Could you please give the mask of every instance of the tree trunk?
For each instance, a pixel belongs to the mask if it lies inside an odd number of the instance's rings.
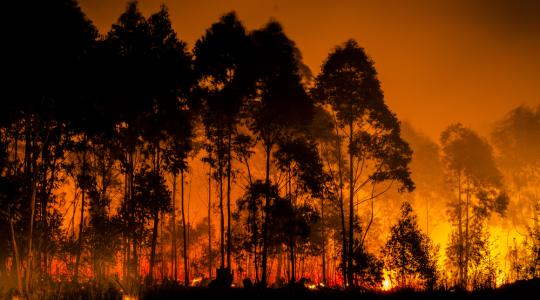
[[[341,259],[342,271],[343,285],[346,286],[347,284],[347,262],[346,258],[347,248],[347,241],[345,221],[344,207],[344,203],[343,188],[344,187],[343,180],[342,160],[341,147],[341,143],[337,121],[334,116],[334,122],[336,133],[336,142],[338,165],[339,189],[339,196],[340,216],[341,226],[342,244]]]
[[[181,206],[182,214],[183,236],[183,248],[184,270],[184,283],[186,287],[189,286],[188,260],[187,238],[187,231],[185,217],[184,196],[184,172],[185,171],[181,170]]]
[[[177,271],[177,253],[176,230],[176,172],[173,172],[173,184],[172,207],[172,234],[171,261],[171,265],[173,273],[173,277],[175,282],[178,280]]]
[[[212,243],[211,222],[211,209],[212,205],[211,200],[211,166],[209,163],[208,184],[208,253],[209,257],[208,264],[208,273],[209,279],[212,279],[213,257],[212,256]]]
[[[327,284],[326,267],[326,239],[325,222],[325,218],[324,201],[322,196],[321,199],[321,223],[322,249],[322,253],[321,257],[322,261],[321,260],[322,270],[322,282],[325,286]]]
[[[270,185],[270,163],[271,147],[268,143],[265,147],[266,159],[266,167],[265,184],[266,184],[264,213],[263,232],[263,238],[262,261],[262,274],[261,283],[263,287],[267,287],[267,265],[268,243],[268,212],[270,204],[270,197],[269,193]]]
[[[225,233],[224,220],[223,197],[223,157],[221,154],[218,160],[218,164],[219,190],[219,197],[220,219],[220,257],[221,255],[220,269],[224,269],[225,263]],[[219,152],[223,151],[221,145]]]
[[[231,236],[231,130],[231,126],[229,126],[228,138],[228,142],[227,171],[227,262],[228,274],[231,274],[232,267],[231,266],[231,241],[232,243]]]
[[[458,176],[458,250],[457,248],[458,254],[458,261],[459,269],[458,273],[459,279],[459,284],[461,288],[465,288],[464,279],[464,272],[463,249],[463,241],[462,218],[462,207],[461,192],[462,194],[461,187],[461,173]]]
[[[353,285],[353,272],[352,267],[353,263],[354,239],[354,184],[353,156],[353,153],[351,148],[353,143],[353,124],[351,120],[349,123],[349,224],[348,259],[348,281],[349,285]]]
[[[464,262],[464,279],[465,287],[467,290],[468,282],[469,250],[470,245],[469,244],[469,212],[470,190],[470,183],[467,179],[466,196],[466,203],[465,207],[466,211],[465,216],[466,214],[465,225],[465,250],[464,257],[465,255]]]
[[[85,194],[86,184],[86,148],[83,151],[83,159],[82,174],[83,186],[81,186],[81,213],[79,226],[79,230],[78,247],[75,265],[74,281],[77,282],[79,273],[80,260],[82,253],[83,230],[84,228],[84,218],[85,198],[86,192]],[[86,141],[84,145],[86,146]]]
[[[12,268],[15,268],[16,279],[18,292],[22,294],[22,286],[20,272],[20,265],[18,248],[16,240],[15,235],[13,224],[13,220],[10,216],[10,228],[12,240],[13,248],[13,253],[15,264]]]
[[[154,271],[156,254],[157,238],[158,234],[159,218],[159,212],[157,209],[154,213],[154,217],[153,228],[151,244],[151,251],[148,276],[151,283],[154,279]]]

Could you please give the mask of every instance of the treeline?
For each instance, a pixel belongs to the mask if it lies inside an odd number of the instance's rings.
[[[91,279],[101,284],[117,275],[124,290],[134,289],[140,284],[182,280],[187,287],[197,275],[213,279],[213,285],[226,287],[247,277],[263,287],[298,281],[299,267],[311,263],[320,283],[380,289],[386,277],[394,286],[433,288],[446,284],[467,288],[495,282],[493,264],[484,261],[489,250],[487,222],[492,213],[504,214],[510,199],[490,145],[470,129],[458,124],[450,126],[441,136],[441,148],[434,151],[448,180],[440,199],[452,199],[448,212],[455,229],[446,251],[451,273],[439,271],[437,246],[420,229],[409,199],[402,202],[400,217],[379,254],[368,243],[368,233],[375,222],[374,201],[378,198],[404,199],[398,194],[414,191],[412,149],[402,137],[399,121],[386,105],[373,61],[353,39],[333,49],[315,79],[303,63],[300,51],[275,20],[259,29],[248,31],[233,12],[224,15],[206,31],[190,51],[173,29],[166,6],[147,18],[142,15],[135,2],[131,2],[106,35],[101,36],[73,0],[59,0],[12,4],[23,20],[7,31],[0,134],[0,279],[21,291],[31,291],[40,283],[58,278],[79,283]],[[208,216],[196,229],[187,222],[184,182],[194,166],[208,168]],[[500,145],[509,158],[514,150],[505,148],[519,131],[512,131],[514,118],[499,126]],[[190,259],[188,243],[196,230],[201,253],[197,268]],[[538,276],[538,225],[535,246],[525,257],[536,257],[536,264],[521,261],[533,278]],[[531,156],[526,165],[538,174],[538,161]],[[67,188],[75,191],[71,200],[63,196]],[[244,192],[240,197],[232,192],[236,186]],[[538,120],[539,113],[521,109]],[[365,221],[359,215],[366,212],[371,216]],[[369,203],[368,212],[359,210]],[[253,169],[264,170],[259,177]],[[218,216],[214,223],[214,206]]]

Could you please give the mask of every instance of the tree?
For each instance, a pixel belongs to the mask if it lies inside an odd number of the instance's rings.
[[[355,277],[355,285],[360,286],[365,289],[376,289],[380,288],[383,280],[383,275],[384,261],[379,258],[373,254],[368,252],[366,249],[361,246],[355,247],[355,249],[353,260],[352,271]]]
[[[262,29],[252,32],[251,36],[255,46],[255,65],[258,86],[257,97],[251,106],[250,121],[250,128],[255,135],[262,143],[265,155],[265,186],[270,188],[270,164],[273,148],[283,136],[288,135],[300,130],[312,121],[313,103],[307,94],[302,83],[304,75],[301,68],[301,57],[299,51],[291,40],[285,34],[280,24],[276,22],[271,22]],[[267,266],[269,241],[268,228],[268,211],[270,207],[270,190],[268,190],[264,206],[264,218],[262,234],[263,247],[262,252],[262,273],[261,284],[266,287],[267,281]],[[303,112],[300,116],[299,111]]]
[[[87,78],[86,70],[88,54],[94,45],[97,31],[81,10],[76,1],[50,1],[49,3],[37,2],[23,2],[11,3],[5,11],[23,12],[28,19],[24,22],[10,18],[19,18],[18,13],[7,16],[10,24],[20,23],[20,26],[13,27],[2,33],[5,38],[6,52],[2,62],[3,70],[6,74],[3,88],[6,99],[10,99],[6,106],[14,136],[12,140],[14,144],[12,175],[24,174],[23,197],[27,202],[19,207],[20,218],[10,220],[26,224],[25,237],[19,237],[23,246],[17,251],[26,263],[24,286],[29,294],[34,281],[33,274],[48,277],[48,265],[55,245],[59,230],[59,214],[55,205],[58,200],[54,192],[63,179],[62,171],[65,166],[67,147],[70,135],[66,121],[63,117],[64,104],[75,102],[80,103],[86,93],[82,78]],[[23,159],[19,161],[18,152],[20,148],[24,152]],[[20,224],[9,224],[20,230]],[[37,256],[45,262],[40,265]],[[25,166],[19,171],[19,164]],[[19,142],[25,146],[19,148]],[[36,269],[40,272],[29,272]]]
[[[484,229],[484,222],[494,211],[503,215],[509,202],[502,183],[502,177],[495,163],[492,150],[488,143],[470,129],[465,127],[458,123],[449,126],[441,135],[442,159],[450,186],[456,196],[450,203],[449,214],[455,228],[452,238],[452,242],[447,249],[447,255],[451,263],[457,270],[457,285],[465,290],[469,284],[469,270],[479,260],[473,260],[484,247],[474,248],[475,245],[486,244],[481,240]]]
[[[246,98],[251,92],[254,82],[251,72],[251,47],[250,40],[243,26],[233,11],[222,16],[219,22],[212,25],[201,39],[197,41],[194,51],[196,57],[195,66],[201,77],[201,84],[205,90],[205,105],[204,120],[206,128],[206,134],[209,142],[214,144],[215,156],[217,160],[217,172],[220,189],[219,195],[220,199],[221,227],[220,239],[221,243],[221,263],[220,268],[224,268],[224,248],[223,189],[224,168],[226,168],[227,188],[227,265],[229,273],[231,268],[231,199],[232,141],[237,131],[237,126]]]
[[[495,158],[504,178],[504,182],[507,187],[512,198],[507,209],[506,220],[514,226],[533,229],[539,224],[535,220],[540,220],[540,212],[537,208],[540,204],[540,196],[537,189],[540,178],[540,158],[538,154],[540,150],[540,107],[533,108],[524,106],[520,106],[509,112],[502,120],[498,121],[490,136],[490,140],[494,146]],[[534,220],[531,225],[530,219]]]
[[[291,267],[291,281],[293,284],[296,280],[295,264],[297,243],[302,242],[308,245],[308,239],[311,227],[319,220],[319,216],[305,200],[303,206],[299,201],[304,195],[309,198],[321,197],[323,185],[325,178],[321,160],[317,151],[317,147],[315,143],[308,140],[302,135],[290,136],[278,142],[278,148],[274,154],[277,166],[279,171],[285,174],[285,181],[286,198],[289,202],[288,207],[283,206],[276,214],[283,216],[281,224],[285,224],[284,232],[287,239],[285,243],[289,249],[289,255]],[[312,244],[309,246],[313,247],[316,245]]]
[[[159,221],[159,214],[163,212],[169,212],[171,207],[171,202],[170,193],[165,185],[165,181],[162,175],[153,171],[148,171],[144,169],[136,175],[135,180],[133,202],[133,210],[140,211],[139,221],[143,228],[149,220],[153,221],[151,240],[150,266],[149,269],[148,278],[152,283],[153,277],[153,273],[151,272],[155,263],[155,256],[158,226],[156,225]]]
[[[184,259],[184,277],[185,285],[189,285],[189,278],[187,270],[187,246],[184,198],[184,173],[187,168],[186,159],[192,149],[191,141],[193,133],[192,115],[189,109],[197,105],[196,101],[192,95],[191,90],[196,80],[191,64],[191,55],[187,52],[185,43],[179,40],[172,27],[167,8],[163,5],[159,11],[148,18],[152,43],[151,54],[153,65],[152,74],[159,74],[152,77],[152,84],[154,99],[154,107],[147,116],[145,138],[150,142],[152,155],[154,159],[154,170],[160,174],[160,167],[164,162],[161,156],[166,156],[165,164],[173,175],[173,188],[176,193],[176,177],[179,172],[181,179],[181,206],[184,241],[183,253]],[[166,142],[168,148],[162,149],[161,142]],[[173,209],[173,230],[174,228],[175,211]],[[153,232],[158,232],[156,227]],[[172,247],[177,247],[175,242]],[[157,222],[153,224],[157,226]]]
[[[376,184],[387,181],[393,182],[397,181],[400,185],[399,191],[412,191],[414,187],[408,167],[412,152],[406,142],[401,139],[399,122],[395,116],[388,108],[384,102],[383,95],[373,62],[366,54],[364,50],[353,40],[349,40],[343,45],[336,48],[328,57],[322,67],[321,73],[316,79],[316,83],[313,93],[318,100],[330,106],[335,114],[336,122],[336,131],[339,136],[344,133],[347,140],[348,157],[349,211],[349,224],[348,241],[342,244],[348,248],[342,250],[346,254],[347,262],[343,261],[342,265],[347,274],[346,283],[353,285],[353,273],[350,267],[353,263],[354,249],[354,208],[360,201],[355,201],[355,195],[370,184],[373,191]],[[343,187],[343,179],[340,179],[339,188],[341,195]],[[337,138],[337,145],[341,144],[341,139]],[[373,200],[374,194],[367,200]]]
[[[412,287],[420,285],[433,288],[437,278],[436,261],[436,257],[433,252],[432,243],[427,235],[421,232],[417,222],[417,218],[413,211],[411,204],[405,201],[401,207],[401,215],[397,223],[390,230],[390,234],[383,251],[385,258],[385,265],[390,274],[392,279],[397,280],[399,287]]]
[[[189,151],[192,127],[190,115],[187,111],[192,105],[197,106],[191,95],[191,90],[196,79],[191,64],[191,57],[187,52],[185,43],[178,39],[172,27],[167,8],[163,5],[160,10],[146,19],[139,11],[136,2],[130,2],[124,12],[108,34],[103,46],[104,58],[110,64],[111,74],[103,80],[111,87],[105,90],[105,98],[110,99],[112,109],[119,112],[116,130],[117,137],[120,141],[125,154],[121,158],[122,170],[126,175],[124,182],[125,186],[125,201],[130,202],[134,196],[134,179],[137,168],[146,168],[148,164],[156,176],[162,176],[162,168],[166,162],[167,169],[173,173],[185,169],[185,158]],[[149,279],[153,276],[160,211],[154,217],[150,262]],[[138,262],[137,243],[137,234],[133,236],[127,247],[133,246],[132,266],[135,267]],[[140,166],[136,166],[134,157],[138,154],[143,154],[145,159],[150,159],[149,163],[143,161]],[[163,160],[164,152],[167,157],[168,161]],[[125,214],[130,214],[130,210],[125,210]],[[129,273],[136,273],[135,268]]]

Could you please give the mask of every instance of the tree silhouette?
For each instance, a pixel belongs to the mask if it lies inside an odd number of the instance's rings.
[[[354,245],[354,216],[355,196],[362,188],[371,183],[373,190],[376,183],[387,181],[397,181],[400,185],[400,190],[412,191],[414,187],[408,168],[412,153],[407,143],[401,139],[400,134],[399,122],[395,116],[388,108],[384,102],[383,95],[373,62],[353,39],[338,47],[331,53],[322,67],[321,73],[316,79],[316,85],[313,92],[316,98],[330,106],[336,115],[337,124],[340,130],[344,131],[347,139],[348,156],[349,212],[349,224],[348,241],[342,244],[348,248],[341,250],[347,253],[347,263],[342,262],[342,266],[347,272],[346,283],[353,285],[353,273],[350,267],[353,263]],[[340,182],[340,191],[343,185]]]
[[[298,135],[298,136],[279,141],[277,149],[274,155],[279,170],[285,174],[286,182],[286,197],[289,202],[288,207],[282,206],[278,208],[277,215],[283,215],[283,219],[282,224],[286,225],[285,235],[287,238],[286,244],[289,249],[289,255],[291,267],[291,281],[293,284],[296,280],[295,263],[296,259],[295,250],[297,247],[297,238],[301,238],[306,242],[311,228],[318,219],[318,215],[311,206],[307,204],[301,205],[298,201],[303,194],[309,194],[307,196],[320,197],[322,193],[322,186],[325,179],[320,158],[317,151],[315,144]]]
[[[253,102],[251,107],[250,128],[263,144],[266,162],[265,167],[265,186],[270,188],[270,162],[273,149],[280,139],[285,136],[300,130],[311,122],[313,109],[313,104],[306,92],[302,83],[303,76],[299,51],[294,44],[285,34],[280,24],[276,22],[271,22],[262,29],[254,31],[251,35],[256,48],[255,67],[257,71],[258,95],[257,101]],[[269,239],[268,230],[268,211],[270,207],[270,191],[268,191],[264,206],[264,218],[262,234],[263,243],[262,256],[262,269],[261,286],[267,286],[267,267]],[[301,116],[296,112],[302,111]]]
[[[219,198],[220,196],[221,230],[220,238],[221,246],[221,268],[225,268],[224,243],[223,192],[223,184],[224,168],[226,168],[227,186],[227,272],[231,271],[231,195],[232,141],[237,131],[237,125],[240,119],[240,115],[246,99],[250,95],[254,82],[250,65],[251,44],[244,28],[233,11],[222,16],[219,22],[213,24],[201,39],[197,41],[194,51],[196,57],[195,66],[201,77],[201,84],[205,91],[205,106],[204,119],[207,137],[213,145],[216,152],[218,180],[220,187]]]
[[[421,232],[418,225],[416,216],[413,212],[411,204],[405,201],[401,207],[401,215],[397,223],[390,230],[390,234],[383,251],[385,258],[385,263],[386,267],[390,272],[392,279],[397,281],[399,287],[414,287],[420,285],[426,287],[432,288],[437,279],[436,256],[433,252],[432,243],[427,235]]]

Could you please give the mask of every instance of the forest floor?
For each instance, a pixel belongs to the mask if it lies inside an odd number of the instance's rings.
[[[13,300],[17,299],[70,300],[134,300],[189,299],[202,300],[206,299],[233,300],[261,299],[268,300],[354,300],[403,300],[416,299],[421,300],[428,299],[443,300],[466,299],[474,300],[489,299],[510,299],[514,300],[527,299],[540,299],[540,279],[520,281],[493,289],[480,290],[472,292],[443,291],[425,292],[417,292],[409,290],[403,290],[388,292],[378,292],[346,291],[337,289],[325,288],[309,289],[302,287],[271,289],[255,289],[233,288],[225,289],[201,287],[193,287],[185,288],[181,286],[158,286],[150,288],[140,293],[142,297],[128,297],[124,295],[117,289],[104,289],[98,290],[84,286],[68,288],[42,293],[38,292],[27,298],[14,296],[13,294],[0,291],[0,299]]]
[[[495,289],[467,292],[438,291],[434,292],[418,292],[407,290],[377,293],[354,291],[346,291],[328,288],[311,290],[304,288],[286,288],[261,290],[253,289],[229,289],[225,290],[201,288],[187,289],[157,289],[146,293],[144,299],[194,299],[198,300],[207,299],[233,299],[237,300],[252,299],[285,300],[291,299],[298,300],[345,300],[354,299],[379,300],[438,299],[442,300],[461,299],[469,299],[473,300],[488,299],[510,299],[514,300],[525,299],[540,299],[540,279],[535,280],[521,281]]]

